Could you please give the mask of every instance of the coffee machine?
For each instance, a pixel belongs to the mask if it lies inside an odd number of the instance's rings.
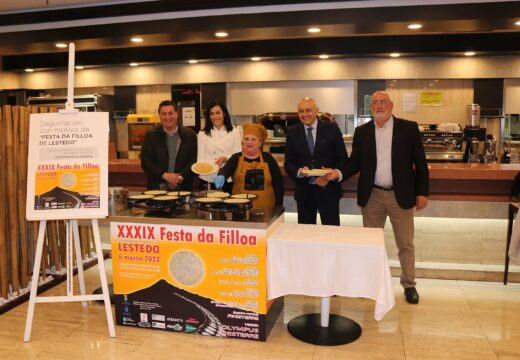
[[[467,115],[468,123],[464,130],[464,138],[465,148],[464,152],[463,161],[469,163],[476,163],[481,161],[480,150],[480,142],[486,141],[486,128],[480,128],[480,106],[477,104],[471,104],[467,106]]]

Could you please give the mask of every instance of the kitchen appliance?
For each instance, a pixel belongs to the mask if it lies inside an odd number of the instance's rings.
[[[467,106],[467,115],[468,123],[470,128],[479,128],[480,124],[480,117],[481,109],[479,105],[477,104],[471,104]]]
[[[194,199],[193,204],[195,207],[195,216],[200,219],[212,220],[235,221],[245,221],[249,220],[250,213],[249,211],[252,207],[252,199],[246,193],[246,198],[228,198],[229,194],[218,191],[208,190],[210,191],[202,191],[196,194],[198,197]]]
[[[486,128],[480,128],[480,106],[477,104],[471,104],[467,106],[467,124],[464,130],[464,153],[463,162],[480,162],[481,147],[480,142],[484,142],[486,139]]]
[[[421,136],[427,161],[432,162],[462,162],[464,154],[462,149],[463,141],[463,133],[459,124],[420,124]]]
[[[170,195],[158,195],[146,194],[146,192],[143,194],[133,195],[128,197],[128,205],[131,210],[131,213],[134,214],[134,208],[140,213],[145,212],[145,216],[158,217],[173,217],[179,214],[185,213],[189,211],[189,207],[184,196],[177,196],[176,194]]]
[[[479,140],[476,138],[472,138],[468,140],[467,141],[467,145],[466,145],[468,150],[467,153],[467,163],[476,163],[480,162],[479,153]]]
[[[128,209],[128,190],[124,188],[120,187],[110,187],[108,190],[109,200],[108,198],[108,203],[109,215],[114,215],[121,211]]]
[[[300,122],[297,112],[273,112],[269,113],[265,113],[255,116],[255,122],[263,125],[268,131],[272,130],[274,139],[280,139],[284,140],[288,128]],[[316,118],[324,121],[335,122],[334,116],[326,112],[318,112]],[[283,140],[283,145],[278,146],[270,144],[268,151],[272,153],[285,153],[285,145]]]
[[[503,149],[503,153],[502,162],[507,163],[520,163],[520,114],[506,114],[505,119],[504,128]]]
[[[285,137],[286,132],[289,127],[296,124],[300,122],[297,112],[272,112],[270,113],[264,113],[256,116],[256,122],[262,124],[266,129],[270,130],[274,130],[274,137]],[[330,113],[324,112],[318,112],[317,115],[317,119],[330,122],[335,122],[334,117]]]
[[[146,132],[154,127],[159,125],[160,119],[158,114],[129,114],[126,119],[128,130],[128,159],[138,159],[139,155]]]
[[[494,163],[496,160],[496,141],[493,135],[489,134],[488,133],[487,138],[485,145],[484,158],[484,162],[489,163]]]

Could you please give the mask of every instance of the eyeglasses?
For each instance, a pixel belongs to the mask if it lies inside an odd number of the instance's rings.
[[[390,103],[390,101],[385,99],[381,100],[374,100],[372,101],[372,105],[378,106],[379,105],[385,106]]]

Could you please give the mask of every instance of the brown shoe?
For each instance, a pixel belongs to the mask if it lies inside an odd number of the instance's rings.
[[[415,287],[411,287],[409,288],[405,288],[404,291],[405,297],[407,302],[411,304],[418,304],[419,302],[419,295]]]

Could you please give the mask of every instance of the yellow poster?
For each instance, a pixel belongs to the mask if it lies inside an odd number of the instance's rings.
[[[262,340],[267,309],[266,278],[266,230],[257,229],[134,223],[111,223],[114,293],[119,297],[116,301],[116,318],[118,324],[142,327],[149,327],[182,332],[196,332],[201,334]],[[208,328],[208,321],[214,324]]]
[[[420,93],[420,105],[423,106],[442,106],[443,94],[442,92],[425,91]]]
[[[86,163],[79,163],[70,165],[52,164],[40,164],[35,172],[35,210],[48,209],[82,208],[99,208],[100,204],[100,170],[98,164]]]

